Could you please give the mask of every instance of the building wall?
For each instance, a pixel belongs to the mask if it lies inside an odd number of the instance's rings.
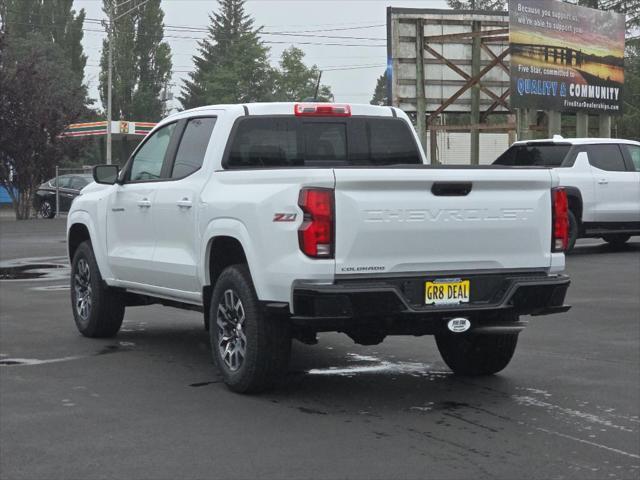
[[[0,205],[4,205],[11,204],[11,199],[7,191],[4,187],[0,186]]]

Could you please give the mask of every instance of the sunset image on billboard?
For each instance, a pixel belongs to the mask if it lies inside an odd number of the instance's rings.
[[[589,111],[595,113],[620,114],[621,110],[624,79],[624,60],[625,20],[624,15],[582,7],[554,0],[509,0],[511,68],[511,106],[515,108],[532,108],[562,111]]]

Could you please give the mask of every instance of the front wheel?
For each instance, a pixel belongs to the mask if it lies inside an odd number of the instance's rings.
[[[86,241],[79,245],[73,257],[71,269],[71,300],[73,313],[76,326],[80,333],[87,337],[97,338],[114,336],[120,329],[124,317],[125,305],[122,296],[104,284],[90,242]]]
[[[626,243],[630,239],[630,235],[624,234],[612,234],[603,236],[603,240],[609,244],[614,247],[620,247]]]
[[[466,334],[445,333],[436,335],[436,343],[439,351],[444,361],[455,374],[466,376],[481,376],[494,374],[504,369],[509,363],[515,351],[519,334]]]
[[[223,271],[217,281],[213,290],[210,310],[211,325],[209,330],[213,358],[221,373],[225,383],[231,390],[241,393],[256,393],[273,386],[276,381],[286,373],[290,354],[291,337],[287,318],[267,315],[259,304],[247,265],[233,265]]]

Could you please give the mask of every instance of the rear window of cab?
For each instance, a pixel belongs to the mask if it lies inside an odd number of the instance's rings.
[[[421,164],[422,160],[410,127],[404,120],[398,118],[368,117],[331,118],[325,117],[303,118],[290,116],[258,116],[240,118],[232,131],[232,138],[223,163],[227,169],[259,168],[318,167],[363,166],[380,166],[402,164]]]
[[[494,165],[515,166],[535,166],[560,167],[569,152],[571,148],[571,144],[531,144],[529,145],[514,145],[507,150],[494,161]]]

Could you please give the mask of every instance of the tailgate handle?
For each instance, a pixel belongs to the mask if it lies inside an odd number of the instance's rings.
[[[472,188],[472,182],[437,182],[432,185],[431,191],[433,195],[440,196],[465,196],[469,194]]]

